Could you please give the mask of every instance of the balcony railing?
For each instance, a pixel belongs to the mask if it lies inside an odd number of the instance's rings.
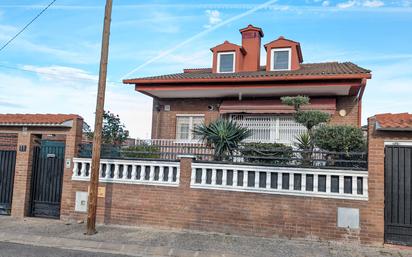
[[[177,160],[180,155],[191,155],[197,160],[225,163],[229,164],[231,163],[272,166],[287,167],[322,168],[328,169],[332,168],[354,170],[367,170],[367,152],[339,152],[325,151],[318,149],[312,151],[295,149],[291,147],[277,148],[264,148],[252,147],[247,144],[243,145],[231,155],[219,156],[214,156],[214,149],[202,143],[184,143],[173,140],[156,139],[154,140],[138,140],[136,146],[127,148],[118,146],[104,145],[102,148],[102,158],[113,159],[127,159],[131,160],[135,159],[158,160]],[[92,148],[90,144],[84,144],[80,146],[79,157],[90,158]]]

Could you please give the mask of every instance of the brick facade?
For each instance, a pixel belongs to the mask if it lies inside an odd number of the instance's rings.
[[[358,127],[362,126],[361,125],[361,111],[359,107],[359,102],[357,98],[352,96],[347,96],[343,97],[337,97],[336,100],[336,112],[331,117],[330,123],[332,124],[341,125],[352,125]],[[346,116],[340,116],[339,111],[341,110],[345,110],[346,112]]]
[[[175,139],[176,135],[176,114],[205,114],[205,122],[208,123],[220,117],[218,107],[222,101],[222,99],[210,98],[188,99],[154,99],[153,102],[152,125],[152,139]],[[336,97],[336,110],[331,119],[331,124],[360,126],[360,111],[357,98],[350,96]],[[339,111],[343,109],[346,111],[346,116],[340,116]],[[170,111],[165,111],[165,105],[170,105]],[[208,106],[213,106],[214,110],[209,110]]]
[[[17,144],[17,134],[15,133],[0,133],[0,150],[8,151],[12,151],[16,150]]]
[[[204,114],[205,119],[205,123],[215,120],[219,117],[219,112],[217,106],[221,103],[221,99],[166,99],[158,100],[154,99],[153,102],[152,131],[152,139],[175,139],[176,135],[176,114]],[[170,105],[170,111],[165,111],[164,108],[165,105]],[[209,110],[207,106],[213,106],[215,110]]]

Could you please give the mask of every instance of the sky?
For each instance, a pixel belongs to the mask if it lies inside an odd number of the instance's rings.
[[[121,79],[181,72],[183,68],[210,67],[212,58],[210,48],[227,40],[239,44],[241,40],[239,30],[251,24],[262,28],[265,34],[263,45],[281,36],[300,42],[305,63],[331,61],[351,61],[362,67],[372,70],[373,78],[368,82],[363,101],[363,125],[370,115],[387,112],[412,112],[412,0],[305,0],[299,1],[285,0],[231,1],[227,0],[191,1],[160,1],[114,0],[112,18],[108,72],[108,79],[105,109],[119,115],[132,137],[149,138],[151,127],[151,98],[134,91],[134,86],[121,84]],[[79,113],[89,125],[93,125],[100,54],[100,47],[105,0],[58,0],[24,32],[0,52],[0,113]],[[0,46],[12,37],[48,4],[51,0],[0,0]]]

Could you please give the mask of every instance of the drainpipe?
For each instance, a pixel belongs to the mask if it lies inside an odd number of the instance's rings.
[[[359,93],[357,97],[358,105],[358,122],[360,128],[361,126],[361,121],[362,103],[362,99],[366,86],[367,79],[365,78],[363,78],[361,82],[361,88]]]

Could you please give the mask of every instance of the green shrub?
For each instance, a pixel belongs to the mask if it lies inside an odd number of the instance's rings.
[[[361,129],[356,127],[344,125],[325,125],[316,129],[314,133],[314,141],[316,146],[324,150],[330,151],[343,152],[353,152],[364,151],[366,146],[364,137]]]
[[[277,143],[248,143],[243,145],[239,150],[243,156],[252,156],[250,157],[245,157],[243,161],[251,163],[272,164],[277,164],[275,165],[283,164],[287,164],[292,156],[293,156],[292,147],[283,144]],[[264,158],[258,158],[260,157],[266,157]],[[272,157],[274,159],[268,159]]]
[[[133,158],[160,158],[160,148],[157,146],[150,145],[146,144],[142,144],[144,145],[132,146],[122,149],[122,154],[124,157]]]

